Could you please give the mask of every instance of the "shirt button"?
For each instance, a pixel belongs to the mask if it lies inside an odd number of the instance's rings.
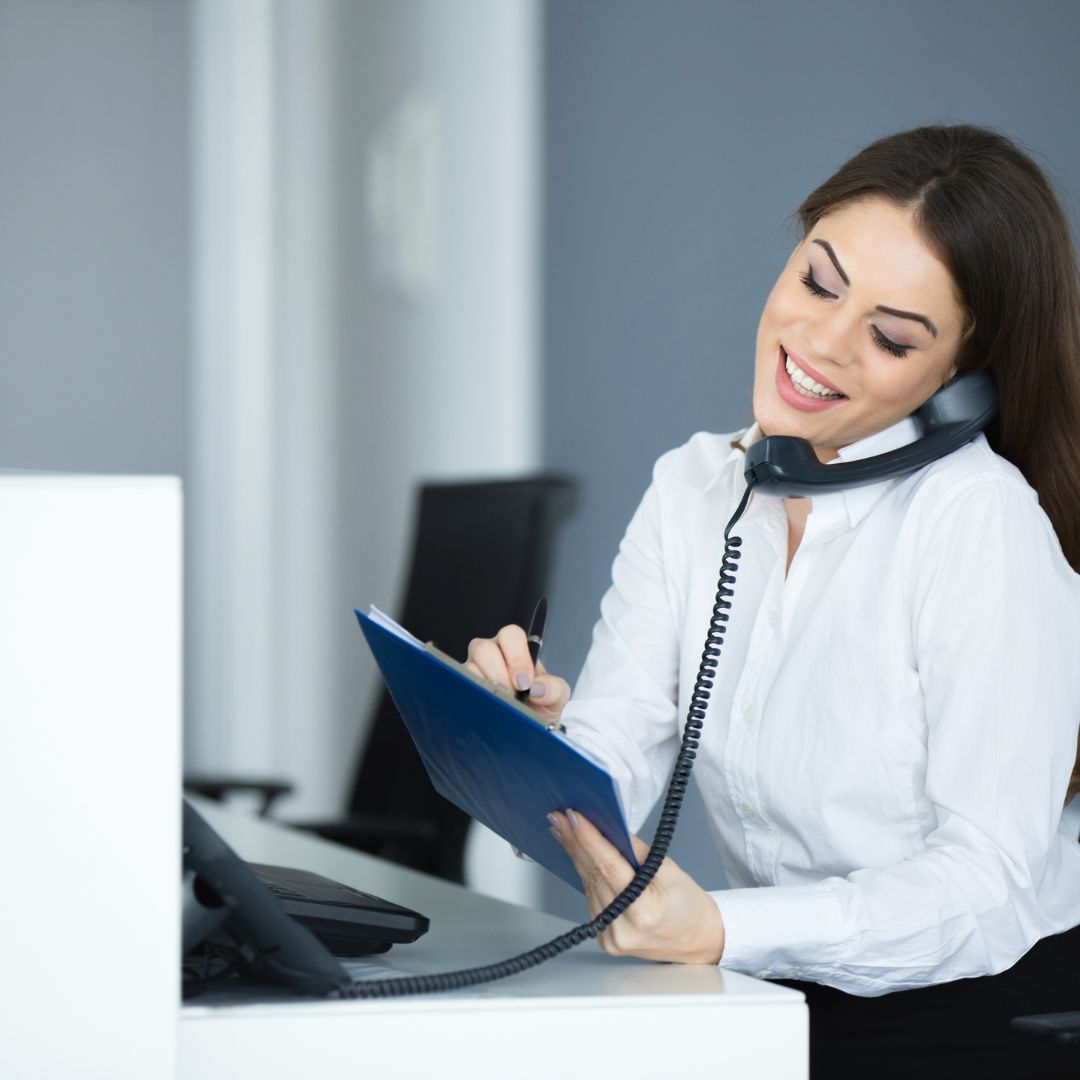
[[[746,722],[751,722],[754,718],[754,707],[749,704],[743,707],[743,717]]]
[[[777,628],[780,624],[780,614],[776,611],[771,611],[769,614],[769,624],[771,628]]]

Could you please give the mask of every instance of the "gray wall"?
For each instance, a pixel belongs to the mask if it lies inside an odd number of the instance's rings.
[[[1070,204],[1080,190],[1080,148],[1073,134],[1080,87],[1073,46],[1080,33],[1080,8],[1067,0],[1020,4],[973,0],[895,5],[832,1],[821,11],[790,2],[549,0],[544,12],[544,391],[545,464],[579,473],[587,486],[582,511],[565,533],[558,557],[546,656],[552,669],[577,676],[616,545],[658,454],[700,429],[730,430],[748,421],[753,342],[761,305],[795,237],[787,219],[805,193],[871,138],[920,123],[954,119],[996,125],[1041,153]],[[189,299],[189,4],[176,0],[0,0],[0,466],[182,472]],[[706,885],[718,883],[697,810],[676,839],[675,853]],[[548,906],[582,913],[553,885]],[[358,175],[362,165],[345,157],[343,177]]]
[[[188,322],[188,5],[180,0],[0,0],[0,466],[97,471],[181,473],[183,463]]]
[[[763,302],[796,238],[790,216],[804,196],[862,146],[881,135],[926,123],[962,121],[995,126],[1035,150],[1070,205],[1080,191],[1080,147],[1074,129],[1080,86],[1074,44],[1080,37],[1080,7],[1068,2],[996,3],[980,0],[827,3],[604,0],[549,0],[546,8],[544,265],[545,461],[581,475],[587,488],[583,511],[567,531],[560,550],[546,653],[550,668],[576,678],[620,536],[648,482],[654,458],[698,430],[731,431],[749,422],[754,340]],[[674,844],[673,853],[707,887],[721,886],[696,796]],[[547,895],[548,907],[581,916],[583,904],[556,882]]]

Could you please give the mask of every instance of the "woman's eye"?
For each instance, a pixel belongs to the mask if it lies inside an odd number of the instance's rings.
[[[836,299],[835,295],[822,288],[817,282],[813,276],[813,270],[809,269],[800,275],[800,279],[806,287],[812,294],[821,298]]]
[[[876,327],[872,327],[872,333],[875,340],[879,346],[892,355],[898,357],[905,357],[912,347],[899,345],[886,337]]]
[[[911,346],[903,346],[889,339],[876,327],[871,327],[872,335],[876,343],[887,352],[896,357],[905,357],[911,349]],[[814,278],[812,269],[809,268],[800,275],[800,279],[807,289],[815,296],[824,299],[836,299],[835,294],[828,292]]]

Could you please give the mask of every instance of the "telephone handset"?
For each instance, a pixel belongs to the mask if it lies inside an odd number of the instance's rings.
[[[768,436],[752,444],[746,452],[744,471],[747,483],[765,494],[784,497],[808,496],[874,483],[912,472],[957,449],[989,424],[997,412],[997,393],[992,376],[984,371],[960,375],[937,392],[911,416],[922,426],[922,435],[917,441],[887,453],[861,460],[823,464],[817,458],[809,441],[789,436]]]
[[[771,496],[807,496],[877,482],[912,472],[960,447],[987,426],[997,412],[996,386],[988,372],[961,375],[937,392],[913,415],[922,427],[922,437],[910,445],[868,459],[824,465],[819,462],[809,441],[787,436],[766,436],[748,448],[744,470],[747,487],[724,531],[725,543],[715,601],[677,755],[649,853],[628,886],[597,916],[546,943],[510,959],[481,967],[440,974],[361,982],[344,992],[351,997],[378,997],[456,989],[481,984],[526,970],[602,933],[639,897],[658,871],[670,845],[692,769],[728,623],[742,538],[731,534],[756,488]]]

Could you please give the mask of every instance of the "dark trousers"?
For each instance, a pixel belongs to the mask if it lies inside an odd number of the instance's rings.
[[[1080,927],[1038,942],[1010,971],[866,999],[813,983],[775,980],[805,993],[809,1009],[811,1080],[840,1080],[847,1077],[876,1080],[927,1080],[975,1075],[981,1080],[1080,1078],[1080,1043],[1068,1046],[1011,1030],[1010,1019],[1019,1015],[1080,1011]]]

